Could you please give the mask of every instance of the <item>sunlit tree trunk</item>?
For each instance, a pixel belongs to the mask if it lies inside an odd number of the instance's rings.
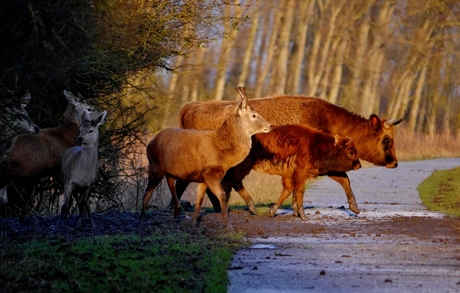
[[[260,3],[259,5],[260,0],[255,1],[255,12],[253,20],[251,25],[250,35],[247,40],[247,44],[243,60],[241,67],[241,73],[238,80],[238,85],[247,87],[247,81],[250,70],[250,67],[252,59],[252,53],[254,49],[256,39],[257,31],[259,27],[258,23],[259,19],[260,9],[259,10]]]
[[[416,127],[417,117],[420,113],[420,107],[422,96],[424,86],[426,79],[426,74],[429,61],[429,60],[430,59],[426,58],[423,63],[418,78],[414,92],[412,103],[408,119],[408,128],[414,132],[416,131]]]
[[[342,77],[343,73],[343,69],[344,57],[346,49],[348,42],[348,35],[341,40],[341,41],[337,51],[336,63],[333,70],[332,77],[330,85],[330,91],[327,99],[332,103],[337,103],[338,96],[341,84]]]
[[[255,93],[254,97],[261,97],[261,93],[265,86],[265,80],[270,69],[272,65],[272,60],[276,49],[277,31],[276,31],[279,27],[280,21],[283,13],[276,9],[273,13],[273,19],[272,30],[269,42],[267,46],[266,53],[266,59],[257,77],[257,80]]]
[[[215,100],[222,100],[224,95],[226,80],[227,69],[230,55],[232,50],[232,47],[238,31],[230,22],[224,22],[223,26],[224,26],[225,37],[222,41],[220,52],[220,57],[218,63],[218,67],[216,79],[215,96]],[[232,6],[228,5],[227,4],[225,14],[228,16],[230,16],[232,12],[231,10]],[[235,14],[238,15],[241,9],[239,6],[235,6]]]
[[[291,57],[290,68],[288,75],[286,94],[299,94],[300,88],[300,82],[302,79],[302,66],[304,62],[305,53],[306,49],[306,42],[307,34],[313,10],[315,4],[315,0],[299,0],[298,6],[299,20],[297,35],[295,39],[295,50]]]
[[[282,19],[280,31],[280,36],[277,43],[278,54],[276,58],[273,93],[283,94],[285,93],[287,76],[288,74],[287,70],[288,66],[289,49],[291,33],[294,16],[295,0],[287,0],[284,9],[284,15]]]
[[[308,87],[307,91],[308,95],[313,96],[317,93],[320,81],[325,69],[327,60],[330,54],[331,46],[336,26],[337,25],[336,20],[344,5],[347,1],[343,0],[330,2],[330,0],[318,0],[319,12],[318,28],[314,37],[312,51],[310,55],[310,62],[308,66]]]

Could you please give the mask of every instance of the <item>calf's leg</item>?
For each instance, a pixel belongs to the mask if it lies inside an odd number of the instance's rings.
[[[330,177],[332,179],[340,184],[344,190],[346,194],[349,205],[350,210],[355,213],[359,215],[360,211],[356,202],[356,199],[354,194],[351,188],[351,184],[349,178],[345,172],[329,172],[325,174]]]
[[[283,203],[287,198],[293,191],[293,182],[291,177],[282,177],[283,190],[280,196],[277,201],[272,207],[269,212],[269,217],[274,218],[276,212]],[[293,200],[294,203],[294,197],[292,200]]]

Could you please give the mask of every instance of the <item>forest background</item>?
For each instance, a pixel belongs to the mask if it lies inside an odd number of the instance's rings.
[[[67,90],[81,94],[101,110],[107,110],[110,116],[101,136],[101,177],[93,193],[95,208],[101,211],[116,207],[120,209],[138,209],[145,184],[145,145],[159,129],[178,126],[178,110],[187,101],[232,100],[237,97],[234,87],[244,85],[250,98],[279,94],[316,96],[338,104],[365,117],[375,113],[387,118],[400,117],[406,108],[410,111],[407,121],[397,127],[396,148],[400,160],[453,156],[459,156],[460,102],[459,70],[460,50],[460,5],[457,1],[417,0],[287,0],[283,1],[165,0],[138,1],[105,0],[83,1],[20,0],[3,2],[0,6],[3,16],[0,31],[1,53],[0,100],[5,106],[30,91],[33,99],[27,111],[41,128],[56,126],[66,106],[62,91]],[[56,180],[46,179],[41,182],[34,212],[41,214],[57,213],[62,190]],[[48,204],[40,205],[46,198]]]

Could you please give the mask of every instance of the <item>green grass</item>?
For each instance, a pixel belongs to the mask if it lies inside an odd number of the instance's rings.
[[[436,171],[418,186],[418,190],[423,203],[429,210],[437,211],[453,217],[460,217],[460,168],[450,170]]]
[[[0,249],[0,282],[3,292],[226,292],[228,283],[227,271],[234,250],[244,244],[241,235],[216,236],[212,238],[184,233],[175,233],[168,235],[154,235],[145,237],[135,236],[100,236],[87,239],[71,240],[59,238],[14,245]]]

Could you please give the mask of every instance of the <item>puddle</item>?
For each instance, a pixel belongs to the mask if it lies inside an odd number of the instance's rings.
[[[276,248],[274,244],[263,244],[259,243],[257,244],[252,244],[250,247],[250,248],[255,249],[274,249]]]

